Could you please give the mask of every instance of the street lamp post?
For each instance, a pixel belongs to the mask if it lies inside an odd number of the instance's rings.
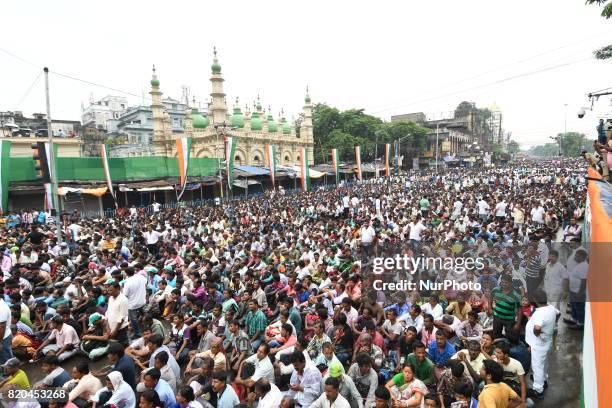
[[[435,167],[436,173],[438,170],[438,165],[439,147],[439,123],[436,123],[436,150],[435,158],[436,160]]]
[[[566,137],[567,133],[567,109],[568,103],[564,104],[564,137]],[[559,157],[561,157],[562,156],[561,141],[563,139],[559,138]]]

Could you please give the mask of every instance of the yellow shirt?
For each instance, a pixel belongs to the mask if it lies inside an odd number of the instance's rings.
[[[518,394],[505,383],[494,383],[485,385],[478,399],[478,408],[507,408],[510,400],[519,398]]]
[[[23,370],[19,369],[14,375],[9,376],[9,380],[8,380],[7,384],[13,384],[21,388],[22,389],[29,389],[30,387],[29,381],[27,376],[25,372]]]

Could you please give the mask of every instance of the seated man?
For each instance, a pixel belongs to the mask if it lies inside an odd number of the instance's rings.
[[[92,313],[88,319],[88,330],[82,338],[81,349],[88,354],[88,357],[93,360],[104,355],[108,349],[111,331],[106,318],[99,313]]]
[[[38,348],[36,352],[37,355],[56,355],[60,361],[63,361],[77,353],[80,341],[76,331],[72,326],[64,323],[62,316],[56,315],[50,320],[53,328],[48,338],[44,340]]]
[[[41,369],[46,375],[42,380],[34,384],[32,388],[54,388],[63,387],[71,378],[68,372],[63,367],[59,366],[60,362],[57,356],[53,355],[48,355],[43,358]]]
[[[6,361],[6,363],[1,366],[3,370],[5,375],[9,375],[6,379],[0,382],[0,392],[4,393],[10,389],[23,389],[25,390],[30,389],[30,385],[27,374],[20,368],[21,363],[18,358],[14,357]]]
[[[64,387],[69,389],[69,393],[68,400],[79,407],[87,407],[90,399],[99,390],[104,387],[103,386],[102,382],[89,371],[89,364],[86,362],[80,362],[72,368],[72,379],[65,384]]]

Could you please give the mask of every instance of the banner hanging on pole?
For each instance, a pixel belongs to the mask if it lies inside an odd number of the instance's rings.
[[[357,179],[360,181],[362,181],[362,176],[361,159],[361,155],[360,146],[356,146],[355,148],[356,162],[357,170],[356,168],[357,174]]]
[[[338,149],[332,149],[331,153],[333,166],[336,182],[336,184],[339,184],[340,180],[339,163],[339,156]]]
[[[183,137],[176,139],[177,154],[180,185],[180,192],[177,197],[177,200],[180,200],[185,190],[187,182],[187,177],[190,154],[192,141],[191,137]]]

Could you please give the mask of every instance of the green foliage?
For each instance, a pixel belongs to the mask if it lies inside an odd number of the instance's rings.
[[[602,60],[611,59],[612,57],[612,45],[608,45],[597,50],[594,53],[595,58]]]
[[[535,146],[528,151],[528,154],[541,157],[549,157],[558,156],[560,147],[562,155],[566,157],[579,157],[582,149],[587,147],[592,144],[592,141],[586,138],[585,134],[574,132],[568,132],[565,134],[558,134],[556,138],[557,142],[555,143],[546,143],[545,145]]]
[[[475,110],[475,104],[470,102],[464,101],[459,104],[455,110],[454,115],[455,118],[461,118],[467,116],[467,115]]]
[[[351,109],[342,111],[324,104],[316,104],[313,110],[313,128],[315,148],[315,163],[330,162],[330,152],[332,148],[338,148],[341,161],[355,161],[354,150],[357,145],[361,146],[363,161],[373,160],[376,152],[376,142],[378,142],[378,156],[382,157],[385,143],[391,143],[400,138],[408,136],[402,143],[402,152],[410,152],[424,149],[428,130],[412,122],[383,122],[380,118],[364,113],[363,109]]]
[[[611,18],[612,16],[612,2],[608,2],[608,0],[586,0],[586,4],[589,5],[602,5],[604,6],[601,13],[601,16],[607,19]]]
[[[512,140],[512,141],[509,142],[507,148],[509,154],[513,155],[519,152],[520,150],[520,146],[517,142]]]

